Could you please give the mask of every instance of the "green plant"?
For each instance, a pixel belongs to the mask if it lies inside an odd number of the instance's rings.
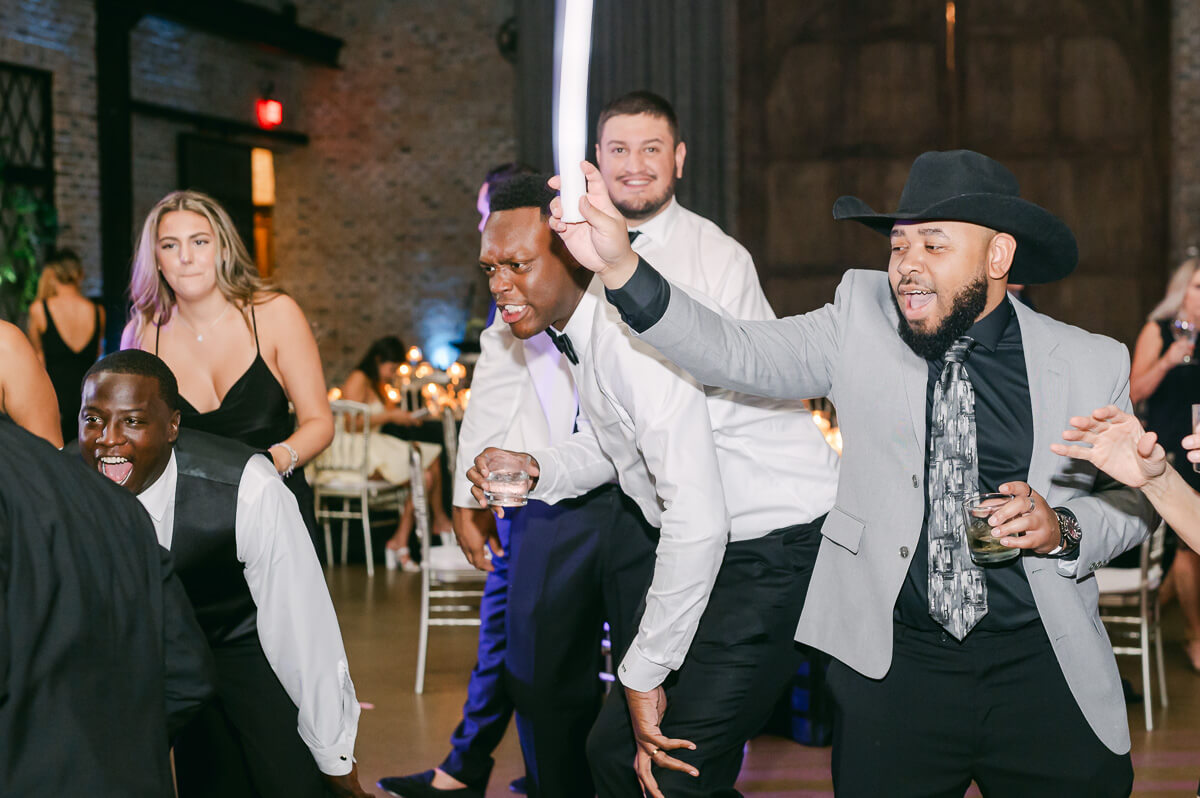
[[[50,244],[55,240],[58,229],[57,213],[51,201],[39,198],[36,192],[29,187],[6,179],[3,161],[0,163],[0,317],[15,322],[23,315],[36,296],[41,260]]]

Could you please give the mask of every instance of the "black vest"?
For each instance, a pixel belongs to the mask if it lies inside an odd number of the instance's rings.
[[[180,429],[175,451],[178,474],[171,551],[177,572],[192,604],[196,617],[210,644],[215,647],[257,638],[256,607],[244,577],[244,564],[237,559],[236,516],[239,483],[248,460],[259,452],[238,442],[191,430]]]

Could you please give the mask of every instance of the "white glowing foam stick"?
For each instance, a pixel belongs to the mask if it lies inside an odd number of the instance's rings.
[[[561,178],[561,195],[564,221],[581,222],[583,218],[578,209],[580,199],[586,192],[586,182],[579,164],[586,157],[587,139],[587,90],[590,54],[593,0],[558,0],[556,11],[556,67],[555,71],[553,135],[556,169]]]

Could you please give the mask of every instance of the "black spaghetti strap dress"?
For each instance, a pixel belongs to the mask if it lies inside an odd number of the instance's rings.
[[[81,390],[83,377],[99,356],[101,338],[99,306],[95,306],[93,334],[87,343],[78,351],[71,349],[62,338],[44,299],[42,304],[46,322],[46,330],[42,337],[42,347],[47,371],[57,397],[63,440],[65,444],[77,439],[78,419],[81,406]]]
[[[252,304],[250,308],[257,356],[250,366],[229,389],[218,407],[211,411],[200,413],[181,395],[180,400],[181,423],[183,427],[233,439],[263,451],[290,436],[296,427],[289,411],[289,398],[261,355],[254,309]],[[314,496],[301,467],[297,467],[284,481],[295,497],[319,559],[324,563],[323,534],[319,537],[314,508]],[[156,324],[155,355],[158,350],[158,328]]]

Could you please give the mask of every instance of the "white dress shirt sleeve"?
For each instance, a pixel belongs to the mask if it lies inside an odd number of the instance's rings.
[[[604,454],[588,419],[582,411],[576,418],[577,431],[566,440],[550,448],[534,450],[530,453],[539,465],[540,473],[535,489],[530,492],[530,497],[550,504],[583,495],[602,485],[616,481],[617,475],[613,462]]]
[[[728,254],[718,268],[723,278],[719,289],[712,298],[725,314],[735,319],[752,320],[769,320],[777,318],[762,288],[751,254],[732,238],[725,242]]]
[[[268,662],[299,711],[298,730],[322,774],[343,775],[351,771],[360,709],[350,675],[336,614],[315,553],[295,499],[265,456],[255,456],[248,461],[239,484],[236,523],[238,559],[245,564],[245,579],[257,608],[258,635]]]
[[[522,351],[508,327],[497,315],[496,321],[481,334],[480,342],[481,352],[472,377],[471,396],[459,433],[459,451],[453,475],[453,506],[476,509],[480,506],[471,493],[471,483],[465,476],[478,454],[490,446],[502,447],[506,433],[515,420],[525,383],[530,379],[522,357]]]
[[[635,441],[653,481],[662,512],[653,578],[646,596],[646,608],[636,636],[617,671],[623,685],[644,692],[659,686],[670,672],[679,668],[692,642],[722,562],[730,526],[704,389],[695,380],[631,337],[626,327],[613,325],[597,337],[595,359],[601,390],[632,421]]]

